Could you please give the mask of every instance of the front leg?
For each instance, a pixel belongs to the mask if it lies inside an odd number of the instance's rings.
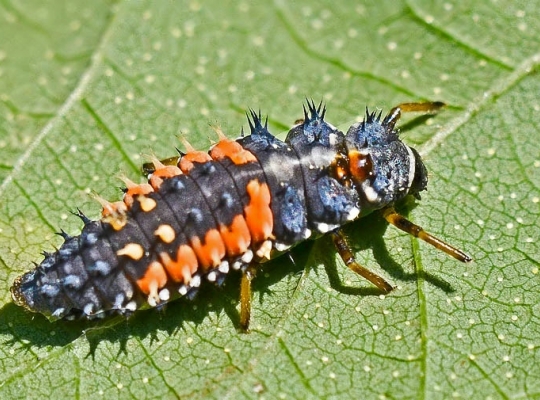
[[[391,285],[378,275],[374,273],[357,263],[344,235],[340,229],[335,229],[331,234],[335,245],[339,254],[346,265],[353,271],[369,281],[383,292],[388,293],[394,289],[392,285]]]

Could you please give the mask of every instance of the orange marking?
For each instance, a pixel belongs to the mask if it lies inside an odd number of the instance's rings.
[[[104,217],[111,216],[115,216],[119,214],[123,214],[127,211],[127,207],[122,201],[118,201],[113,203],[107,202],[100,202],[103,206],[102,215]]]
[[[171,178],[182,174],[182,171],[176,166],[165,166],[164,165],[160,168],[155,170],[152,174],[149,180],[150,184],[154,190],[158,190],[162,183],[164,179]]]
[[[130,181],[132,185],[127,184],[125,179],[124,181],[126,184],[127,191],[125,192],[123,200],[126,205],[130,208],[132,207],[135,198],[140,195],[146,195],[155,191],[150,185],[146,183],[137,185]]]
[[[162,224],[155,230],[154,234],[158,237],[165,243],[169,244],[173,242],[176,238],[176,234],[174,230],[171,226],[166,224]]]
[[[151,211],[157,206],[157,202],[153,199],[148,197],[142,196],[138,196],[137,200],[139,201],[140,205],[142,211],[147,212]]]
[[[247,251],[251,242],[251,238],[249,229],[243,215],[237,215],[233,220],[230,226],[220,225],[220,233],[227,250],[227,253],[230,257],[240,255]]]
[[[144,249],[143,248],[140,244],[136,243],[127,243],[123,248],[118,250],[116,254],[120,256],[126,256],[134,260],[139,260],[143,257],[144,253]]]
[[[352,175],[357,182],[362,182],[369,178],[373,176],[373,166],[370,155],[365,155],[355,150],[348,152],[349,160],[349,168]]]
[[[198,271],[198,263],[196,255],[192,248],[187,245],[182,245],[178,248],[176,261],[171,258],[168,254],[164,252],[159,255],[169,276],[176,282],[183,281],[186,285],[190,283],[192,276]]]
[[[100,198],[97,198],[103,207],[102,212],[102,220],[105,222],[110,224],[115,231],[121,230],[127,223],[126,212],[128,208],[124,202],[120,201],[112,203]]]
[[[192,238],[192,247],[203,269],[207,270],[213,267],[217,267],[225,256],[226,252],[224,243],[219,232],[215,229],[211,229],[206,234],[204,240],[204,244],[202,244],[200,239],[197,237]]]
[[[200,151],[194,151],[186,154],[180,159],[179,167],[183,173],[188,173],[194,167],[194,163],[202,163],[213,160],[206,152]]]
[[[247,186],[247,191],[250,198],[250,202],[244,209],[245,217],[253,242],[258,243],[272,237],[273,223],[273,217],[270,205],[271,198],[269,189],[266,183],[260,183],[254,179],[249,182]]]
[[[165,286],[167,282],[167,275],[161,263],[157,261],[152,261],[148,266],[144,276],[140,279],[136,281],[139,288],[143,293],[147,294],[157,294],[157,290]]]
[[[245,164],[249,162],[256,162],[257,160],[255,156],[250,152],[244,149],[240,144],[233,140],[225,138],[221,140],[212,148],[210,152],[210,156],[215,160],[221,160],[227,157],[236,165],[240,165]]]

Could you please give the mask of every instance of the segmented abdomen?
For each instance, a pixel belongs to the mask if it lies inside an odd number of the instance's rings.
[[[155,160],[155,169],[147,184],[137,185],[125,178],[126,188],[123,202],[111,203],[103,201],[103,218],[99,221],[90,221],[80,214],[86,224],[78,237],[65,236],[65,242],[57,252],[47,255],[38,267],[17,279],[12,289],[13,298],[20,305],[54,318],[100,317],[112,313],[126,314],[144,306],[156,306],[180,295],[194,295],[203,280],[220,283],[230,269],[243,269],[253,262],[262,262],[315,233],[323,233],[357,217],[360,211],[358,193],[355,188],[339,182],[330,171],[337,154],[344,151],[344,134],[323,121],[324,112],[310,105],[311,116],[306,115],[306,121],[291,130],[285,143],[270,134],[258,115],[251,113],[251,135],[235,141],[223,137],[208,153],[191,151],[179,158],[177,166],[166,166]]]

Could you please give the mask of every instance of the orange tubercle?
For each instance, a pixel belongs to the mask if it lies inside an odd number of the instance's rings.
[[[204,245],[198,237],[194,237],[192,240],[192,247],[203,269],[209,269],[213,267],[217,267],[225,256],[226,252],[224,243],[219,232],[215,229],[211,229],[206,234],[204,238]]]
[[[193,151],[184,155],[180,160],[179,166],[180,170],[184,173],[188,173],[193,167],[195,162],[202,163],[213,160],[208,153],[201,151]]]
[[[247,186],[247,191],[250,198],[250,203],[244,208],[245,217],[253,242],[258,243],[272,237],[273,223],[273,217],[270,205],[271,198],[269,189],[267,183],[260,183],[256,180],[251,180]]]
[[[251,242],[251,237],[249,229],[243,215],[237,215],[233,220],[230,226],[220,225],[220,233],[227,250],[227,254],[231,257],[243,254],[247,251]]]
[[[137,280],[137,284],[140,290],[147,295],[157,291],[159,289],[165,286],[167,282],[167,275],[161,263],[157,261],[152,261],[148,266],[144,276],[141,279]]]
[[[211,158],[215,160],[220,160],[228,157],[234,164],[239,165],[257,161],[256,157],[250,152],[244,149],[240,144],[233,140],[229,139],[222,139],[211,149],[210,154]]]
[[[181,175],[182,173],[181,169],[176,166],[164,166],[155,170],[152,174],[149,180],[150,184],[154,190],[158,190],[162,183],[164,179],[171,178],[175,176]]]
[[[355,150],[348,152],[349,160],[349,168],[352,175],[357,182],[362,182],[369,178],[373,176],[373,166],[370,155],[363,154]]]
[[[140,184],[126,185],[127,191],[125,192],[123,200],[126,205],[130,208],[132,207],[135,198],[141,195],[146,195],[153,192],[154,190],[151,185],[146,183],[144,184]]]
[[[184,284],[189,284],[193,275],[198,271],[198,261],[195,253],[191,247],[187,245],[181,245],[178,249],[176,259],[176,261],[171,258],[167,253],[161,253],[160,257],[168,274],[175,282],[179,282],[183,281]]]

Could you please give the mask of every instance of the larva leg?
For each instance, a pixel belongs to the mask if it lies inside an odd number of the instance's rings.
[[[248,332],[249,328],[250,319],[251,313],[251,308],[252,294],[251,283],[255,275],[255,270],[254,266],[250,265],[242,274],[240,291],[240,327],[244,332]]]
[[[350,269],[370,282],[386,294],[393,290],[393,287],[381,277],[357,263],[342,231],[339,228],[331,233],[333,240],[339,254],[345,263]]]
[[[417,112],[430,113],[432,114],[437,112],[445,106],[445,103],[437,101],[435,102],[428,102],[406,103],[402,103],[392,108],[385,118],[385,122],[392,127],[394,126],[401,116],[402,113],[409,112]]]
[[[385,219],[391,224],[401,230],[430,244],[440,250],[462,262],[469,262],[473,259],[465,253],[440,239],[428,233],[424,229],[408,220],[404,217],[397,213],[393,207],[388,207],[382,210],[382,213]]]

